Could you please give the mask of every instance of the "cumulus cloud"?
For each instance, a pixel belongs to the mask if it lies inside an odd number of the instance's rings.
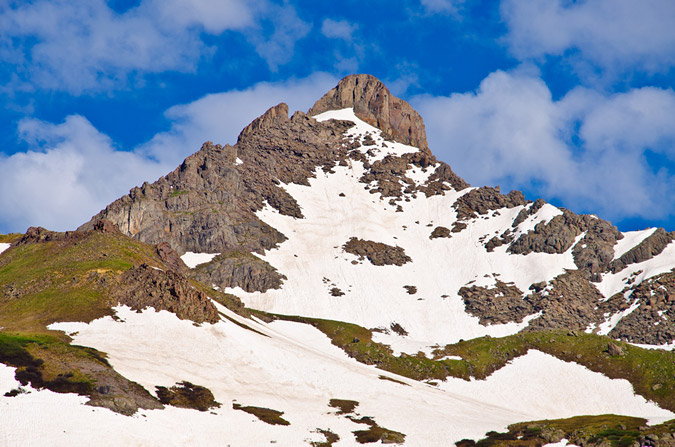
[[[591,0],[580,2],[572,2],[564,0],[534,0],[525,2],[517,0],[503,0],[501,4],[501,14],[508,28],[505,40],[513,54],[521,59],[538,58],[547,55],[563,55],[578,51],[580,58],[604,69],[619,70],[626,68],[638,68],[652,73],[667,69],[675,62],[675,34],[672,27],[675,22],[675,3],[670,0]]]
[[[328,18],[322,22],[321,32],[326,37],[336,39],[341,39],[350,42],[352,39],[353,34],[357,27],[358,26],[345,20],[335,20]]]
[[[474,185],[500,185],[507,188],[524,189],[533,195],[559,199],[566,206],[579,211],[596,212],[609,219],[633,217],[657,219],[675,215],[672,197],[675,192],[675,172],[667,170],[667,164],[660,167],[650,164],[648,153],[655,153],[671,161],[675,160],[675,128],[671,125],[675,111],[675,93],[671,90],[647,87],[609,95],[578,87],[556,102],[543,80],[526,72],[508,72],[498,71],[489,75],[475,92],[456,94],[446,97],[418,96],[411,100],[424,116],[432,150]]]
[[[99,132],[82,116],[72,115],[59,125],[36,120],[25,120],[20,123],[19,130],[22,139],[31,146],[32,150],[0,159],[0,190],[5,192],[0,197],[0,228],[12,231],[24,231],[29,226],[39,225],[58,230],[73,229],[90,218],[100,207],[128,190],[130,186],[149,178],[156,178],[168,168],[161,163],[149,160],[135,153],[116,150],[111,140]]]
[[[73,230],[115,199],[127,193],[129,189],[146,181],[152,181],[174,169],[185,157],[198,150],[205,140],[223,144],[236,142],[237,135],[243,127],[270,107],[284,101],[288,103],[291,110],[307,110],[313,102],[337,83],[337,79],[327,74],[318,73],[308,78],[277,83],[259,83],[248,89],[208,95],[191,103],[172,107],[165,114],[172,124],[170,130],[156,135],[149,141],[130,151],[121,151],[111,139],[94,128],[86,118],[76,115],[67,117],[63,123],[56,124],[32,119],[23,120],[19,126],[20,137],[31,149],[5,158],[0,155],[0,190],[10,193],[0,194],[0,232],[23,231],[29,226],[39,225],[54,230]]]
[[[146,156],[160,160],[168,160],[170,164],[177,165],[188,155],[196,151],[204,141],[209,140],[221,144],[234,144],[240,131],[255,118],[271,107],[285,101],[289,106],[290,113],[296,110],[307,111],[316,100],[337,84],[338,79],[326,73],[317,73],[307,78],[276,83],[261,82],[247,89],[210,94],[188,104],[174,106],[166,111],[165,115],[173,124],[168,131],[159,133],[139,148]]]
[[[266,0],[245,1],[241,0],[142,0],[138,6],[119,14],[112,10],[104,0],[39,0],[32,2],[11,3],[0,6],[0,61],[12,68],[6,71],[14,74],[8,81],[13,89],[41,88],[63,90],[76,94],[125,86],[131,76],[168,71],[190,72],[195,70],[200,60],[214,50],[204,43],[202,34],[219,35],[228,30],[242,32],[249,36],[259,55],[275,66],[288,61],[295,41],[305,35],[309,28],[298,18],[292,5],[275,5]],[[267,32],[260,26],[260,22],[267,22]]]

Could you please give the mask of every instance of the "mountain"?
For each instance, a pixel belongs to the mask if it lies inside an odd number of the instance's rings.
[[[285,103],[271,108],[241,131],[235,146],[207,143],[166,176],[131,190],[72,233],[55,233],[39,228],[0,238],[0,387],[3,416],[0,444],[110,444],[353,445],[365,442],[416,445],[468,445],[488,435],[482,445],[563,445],[566,439],[583,446],[622,441],[626,445],[675,445],[675,384],[675,308],[675,233],[660,229],[623,233],[595,215],[582,215],[494,187],[472,187],[430,152],[421,115],[371,75],[350,75],[307,111],[290,114]]]

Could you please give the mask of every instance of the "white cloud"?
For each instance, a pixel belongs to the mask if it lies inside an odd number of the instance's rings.
[[[541,79],[521,71],[509,73],[498,71],[485,78],[476,92],[442,97],[420,96],[412,99],[412,103],[420,110],[425,120],[431,148],[459,174],[475,185],[501,185],[507,188],[527,189],[534,194],[559,198],[567,206],[576,210],[598,213],[607,218],[614,219],[636,216],[652,219],[675,215],[675,204],[671,201],[675,190],[675,172],[650,166],[645,155],[648,150],[675,161],[675,129],[672,125],[672,118],[675,114],[675,95],[673,91],[647,87],[613,95],[605,95],[578,87],[558,101],[554,101],[548,88]]]
[[[177,165],[187,156],[197,150],[203,142],[208,140],[221,144],[234,144],[241,130],[255,118],[259,116],[269,108],[282,102],[287,102],[291,114],[296,110],[306,111],[325,93],[337,84],[338,79],[325,73],[317,73],[307,78],[276,83],[261,82],[247,89],[210,94],[188,104],[173,106],[164,114],[173,123],[169,130],[156,135],[139,149],[149,157],[161,160],[169,160],[170,164]]]
[[[89,219],[95,210],[129,190],[130,186],[151,178],[155,179],[167,170],[167,166],[149,160],[135,153],[116,150],[109,138],[99,132],[82,116],[72,115],[59,125],[36,120],[25,120],[20,123],[19,129],[21,137],[31,146],[32,150],[7,157],[0,158],[0,190],[6,192],[0,196],[0,227],[15,231],[24,231],[29,226],[39,225],[58,230],[72,229]]]
[[[580,2],[572,2],[565,0],[532,0],[527,2],[516,0],[502,0],[501,13],[509,30],[505,39],[513,54],[522,59],[539,57],[547,55],[564,55],[569,49],[578,50],[581,58],[605,69],[616,70],[627,68],[638,68],[651,72],[667,69],[675,62],[675,34],[672,27],[675,22],[675,3],[671,0],[591,0]],[[581,62],[573,58],[572,64]]]
[[[119,150],[110,138],[96,130],[84,117],[77,115],[69,116],[63,123],[55,124],[37,120],[23,120],[19,127],[20,136],[31,149],[8,157],[0,157],[0,191],[11,192],[0,195],[0,232],[23,231],[29,226],[42,226],[54,230],[74,229],[115,199],[127,193],[129,189],[146,181],[153,181],[174,169],[185,157],[198,150],[204,141],[209,140],[222,144],[235,142],[241,129],[268,108],[284,101],[288,103],[291,110],[306,110],[323,94],[337,83],[337,79],[327,74],[318,73],[307,78],[279,83],[260,83],[248,89],[208,95],[191,103],[172,107],[165,113],[172,123],[170,131],[157,134],[148,142],[129,152]]]
[[[306,36],[311,29],[311,25],[301,20],[298,16],[294,8],[285,3],[282,7],[268,2],[262,9],[266,19],[258,26],[248,33],[248,39],[255,47],[258,54],[265,59],[271,70],[276,71],[279,66],[289,61],[293,54],[296,42]]]
[[[352,24],[345,20],[335,20],[328,18],[322,22],[321,32],[326,37],[336,39],[341,39],[350,42],[352,41],[353,35],[358,25]]]
[[[144,0],[136,7],[118,15],[102,0],[38,0],[34,2],[22,2],[0,7],[0,61],[11,65],[15,73],[11,88],[24,90],[37,87],[67,91],[74,94],[124,87],[131,76],[168,71],[190,72],[195,70],[200,60],[213,52],[202,40],[202,33],[219,35],[228,30],[245,33],[253,43],[259,55],[275,66],[287,62],[292,54],[295,42],[307,33],[308,27],[298,18],[292,5],[277,6],[266,0]],[[264,33],[260,22],[268,22],[268,32]]]

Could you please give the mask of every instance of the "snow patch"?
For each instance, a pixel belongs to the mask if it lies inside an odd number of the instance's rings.
[[[0,243],[0,253],[1,253],[10,248],[11,244],[7,243]]]
[[[545,225],[552,219],[557,216],[564,213],[558,208],[550,204],[546,203],[535,214],[530,216],[518,225],[517,229],[518,231],[518,235],[527,233],[534,230],[535,226],[541,223]],[[519,210],[524,209],[519,207]]]
[[[622,291],[632,283],[639,284],[645,280],[658,275],[672,271],[675,264],[675,243],[671,242],[659,255],[640,263],[630,264],[622,270],[616,273],[603,273],[601,282],[595,285],[604,297],[609,298],[615,294]]]
[[[344,135],[362,142],[362,146],[357,149],[365,154],[371,163],[383,159],[388,155],[396,156],[398,157],[404,154],[418,152],[419,148],[392,141],[385,141],[381,130],[365,122],[357,117],[352,108],[344,108],[346,109],[328,111],[313,117],[318,121],[325,121],[331,119],[351,121],[355,124]],[[365,145],[365,138],[368,133],[376,144],[371,145]]]
[[[213,258],[219,255],[221,253],[201,253],[187,252],[180,257],[187,266],[192,269],[198,266],[198,265],[210,262]]]
[[[620,321],[635,310],[640,306],[640,302],[637,300],[632,303],[630,307],[611,316],[604,322],[599,325],[597,334],[601,335],[606,335],[613,330]]]
[[[630,250],[638,245],[645,239],[653,234],[656,230],[656,228],[652,228],[644,230],[627,232],[622,233],[624,236],[624,238],[618,241],[614,247],[614,260],[619,258]]]

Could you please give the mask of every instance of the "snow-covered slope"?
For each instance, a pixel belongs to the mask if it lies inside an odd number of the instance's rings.
[[[288,278],[279,289],[248,293],[238,288],[228,289],[251,307],[276,313],[340,320],[387,331],[395,323],[401,325],[409,335],[377,334],[379,340],[391,345],[395,350],[413,353],[437,344],[444,344],[486,335],[503,336],[521,331],[536,313],[518,323],[481,325],[478,318],[467,314],[458,290],[465,286],[494,287],[497,281],[512,283],[522,291],[527,291],[531,284],[549,280],[569,269],[576,269],[571,248],[562,254],[531,253],[526,256],[507,253],[506,245],[487,251],[483,242],[508,228],[524,206],[496,210],[468,221],[468,228],[447,238],[430,238],[431,231],[438,226],[449,228],[458,220],[453,204],[472,189],[450,190],[444,194],[427,197],[423,194],[411,195],[394,205],[378,194],[371,194],[366,184],[358,182],[365,170],[362,162],[350,159],[347,166],[336,166],[332,173],[317,169],[308,186],[287,183],[284,187],[300,206],[305,219],[284,216],[270,206],[257,213],[259,218],[287,236],[288,240],[261,256]],[[350,108],[316,115],[317,120],[340,119],[355,122],[347,135],[364,143],[369,134],[374,144],[363,144],[359,149],[371,163],[388,155],[399,156],[419,149],[394,142],[385,142],[379,130],[356,117]],[[345,251],[342,246],[353,237],[403,248],[412,261],[401,265],[374,265]],[[621,289],[630,272],[641,270],[640,280],[668,270],[675,264],[675,244],[671,244],[659,257],[637,264],[616,274],[606,274],[598,287],[607,298]],[[515,238],[563,213],[559,209],[547,204],[514,228]],[[616,250],[620,256],[652,233],[644,231],[627,235]],[[411,166],[405,175],[422,185],[433,170]],[[417,292],[411,295],[404,286],[414,286]]]
[[[75,343],[94,347],[107,353],[115,370],[149,390],[186,380],[209,388],[222,406],[209,412],[172,408],[142,412],[130,418],[106,410],[84,406],[82,397],[35,390],[13,397],[0,397],[0,445],[38,445],[48,438],[50,445],[262,445],[297,446],[324,439],[317,429],[329,430],[341,437],[337,445],[355,445],[353,431],[364,428],[327,405],[332,398],[359,401],[355,414],[372,417],[380,426],[405,434],[407,446],[445,446],[464,438],[477,438],[492,430],[503,430],[510,423],[526,420],[572,416],[576,414],[617,413],[645,417],[656,423],[675,416],[634,394],[631,385],[622,380],[612,380],[574,364],[569,364],[533,350],[484,381],[448,380],[438,388],[365,366],[349,358],[321,333],[307,325],[289,322],[263,323],[245,319],[220,306],[219,310],[229,319],[199,327],[168,312],[148,309],[139,314],[125,307],[116,308],[117,318],[106,317],[89,323],[57,323],[51,327],[71,334]],[[231,408],[233,403],[263,407],[285,412],[282,417],[291,425],[278,427],[261,422],[253,416]],[[0,394],[18,386],[10,367],[0,368]]]
[[[7,243],[0,243],[0,253],[1,253],[9,248],[10,248],[11,244]]]

